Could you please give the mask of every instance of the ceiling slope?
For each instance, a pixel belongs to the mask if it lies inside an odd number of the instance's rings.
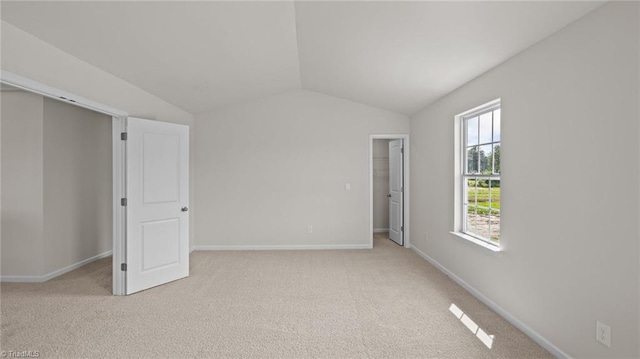
[[[294,7],[292,2],[257,3],[235,2],[10,2],[2,1],[2,19],[82,60],[106,71],[192,113],[199,113],[210,109],[300,88],[300,75],[296,40]]]
[[[485,2],[459,2],[425,1],[421,2],[302,2],[296,3],[302,82],[304,88],[361,102],[405,114],[412,114],[453,90],[490,69],[599,6],[602,2]]]
[[[194,114],[254,99],[301,88],[351,100],[403,114],[412,114],[453,90],[599,6],[603,2],[493,2],[489,1],[461,2],[295,2],[291,1],[273,2],[115,2],[1,1],[2,19],[75,56]]]

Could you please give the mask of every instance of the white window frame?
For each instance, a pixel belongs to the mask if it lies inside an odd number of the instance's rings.
[[[466,128],[464,120],[502,107],[500,99],[496,99],[455,116],[455,148],[454,152],[455,158],[455,172],[454,176],[455,180],[454,206],[455,210],[454,217],[454,229],[451,233],[457,237],[461,238],[495,252],[501,251],[501,245],[493,242],[489,239],[485,239],[466,230],[466,212],[465,204],[467,201],[467,193],[465,184],[467,177],[480,177],[490,179],[500,179],[500,175],[465,175],[465,169],[467,161],[466,140]]]

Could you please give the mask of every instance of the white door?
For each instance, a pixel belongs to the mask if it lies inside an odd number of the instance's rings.
[[[389,213],[390,219],[389,224],[390,228],[389,235],[390,239],[400,245],[403,245],[404,218],[403,213],[403,139],[389,141],[389,188],[390,192],[388,196],[389,198]]]
[[[127,202],[126,209],[126,295],[189,276],[189,127],[187,126],[128,117],[127,125],[126,152],[127,156],[126,173]]]

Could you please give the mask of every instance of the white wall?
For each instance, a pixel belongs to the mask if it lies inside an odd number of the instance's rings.
[[[373,155],[373,229],[389,229],[389,203],[387,195],[389,194],[389,140],[383,139],[373,140],[372,157]]]
[[[196,189],[198,193],[196,223],[197,246],[298,246],[302,245],[331,246],[368,246],[370,242],[369,177],[369,135],[379,133],[408,133],[408,117],[356,103],[308,91],[295,91],[249,103],[204,114],[197,117],[196,150]],[[313,234],[307,234],[307,225],[313,225]],[[351,183],[351,191],[345,191],[345,183]]]
[[[111,142],[112,130],[112,121],[111,117],[55,100],[44,99],[44,164],[44,216],[43,249],[45,254],[43,272],[49,273],[112,250],[112,146]]]
[[[2,190],[1,233],[1,272],[3,276],[39,276],[43,274],[43,154],[43,97],[25,92],[2,92],[0,96],[2,136],[1,140],[2,154],[1,162],[2,172],[1,182]]]
[[[191,153],[190,162],[193,163],[194,127],[194,120],[193,115],[118,78],[98,68],[78,59],[2,20],[1,35],[2,44],[1,63],[2,69],[16,74],[69,92],[127,112],[130,116],[175,123],[190,125],[191,145]],[[194,182],[194,166],[190,167],[190,211],[192,219],[197,211],[194,204],[195,193]],[[190,224],[191,231],[190,238],[193,245],[193,219]],[[113,54],[113,56],[127,56],[127,54]]]
[[[411,119],[412,245],[429,256],[568,355],[579,358],[596,357],[639,357],[639,270],[638,194],[639,172],[639,50],[638,3],[616,3],[607,4],[426,108]],[[453,227],[454,115],[497,98],[502,98],[502,253],[495,254],[449,234]],[[596,319],[612,326],[612,347],[608,349],[595,341]]]

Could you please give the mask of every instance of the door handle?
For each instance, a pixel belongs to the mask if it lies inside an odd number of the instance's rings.
[[[182,207],[181,210],[183,212],[187,212],[188,211],[188,207]]]
[[[390,198],[393,196],[390,194],[389,194],[386,196]]]

